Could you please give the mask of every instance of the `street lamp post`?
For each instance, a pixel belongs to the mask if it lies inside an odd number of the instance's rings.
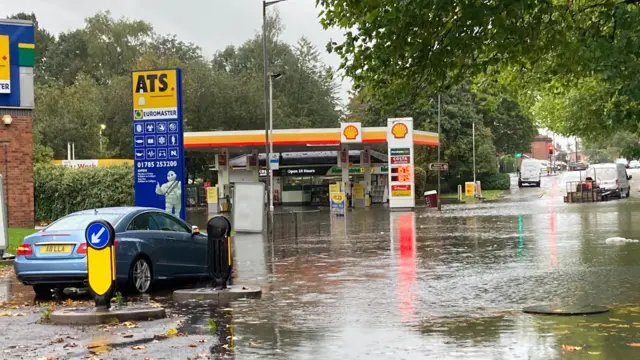
[[[100,151],[102,154],[103,148],[103,132],[106,128],[106,126],[105,124],[101,124],[100,126],[100,130],[99,134],[100,138],[99,141]]]
[[[269,73],[269,142],[269,154],[273,153],[273,96],[273,80],[279,79],[284,74],[280,73]],[[273,191],[269,191],[269,212],[273,214],[274,210]],[[269,163],[269,183],[273,185],[273,171],[270,164],[270,159],[266,159]]]
[[[475,134],[475,121],[473,121],[472,124],[472,144],[473,170],[473,174],[474,192],[474,196],[478,196],[477,192],[476,171],[476,161]]]
[[[268,117],[268,105],[269,101],[268,84],[269,81],[268,70],[269,63],[268,62],[267,46],[266,23],[266,8],[286,0],[277,0],[269,1],[263,0],[263,39],[264,83],[264,101],[265,139],[265,160],[267,169],[270,174],[272,172],[270,164],[270,149],[269,144],[271,141],[269,134]],[[273,215],[273,199],[272,180],[270,175],[267,179],[267,189],[269,193],[268,214],[267,220],[269,231],[272,227]]]

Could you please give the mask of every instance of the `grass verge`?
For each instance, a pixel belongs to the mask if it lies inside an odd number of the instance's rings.
[[[14,254],[17,248],[22,242],[25,236],[27,236],[36,232],[36,229],[12,228],[8,228],[8,244],[6,252]]]
[[[482,190],[482,196],[484,200],[496,200],[500,198],[504,194],[505,190]],[[466,203],[472,203],[479,202],[480,200],[471,196],[467,196],[463,193],[462,197],[462,201]],[[441,194],[441,198],[453,198],[453,199],[457,198],[457,193],[444,193],[446,194]]]

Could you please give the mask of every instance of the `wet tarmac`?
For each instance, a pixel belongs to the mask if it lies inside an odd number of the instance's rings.
[[[86,356],[88,343],[101,338],[111,349],[98,355],[103,359],[174,359],[199,358],[276,359],[527,359],[586,358],[627,359],[640,358],[640,243],[606,243],[608,237],[640,238],[640,174],[632,170],[632,198],[586,204],[564,204],[565,181],[577,179],[578,172],[543,178],[542,188],[512,188],[500,202],[444,206],[441,213],[422,207],[413,212],[389,212],[386,208],[358,209],[347,213],[345,218],[332,218],[327,209],[295,215],[297,230],[292,230],[294,215],[285,214],[276,219],[275,241],[260,235],[237,234],[234,239],[235,283],[262,286],[262,298],[238,301],[217,307],[198,303],[179,305],[171,302],[171,288],[158,290],[150,297],[170,311],[168,320],[139,324],[133,329],[117,325],[107,333],[94,327],[78,329],[36,323],[42,310],[24,310],[25,316],[0,316],[0,326],[10,330],[1,341],[5,349],[21,341],[31,355]],[[601,315],[563,317],[522,314],[521,308],[546,302],[558,308],[593,304],[609,306],[611,311]],[[83,351],[67,354],[60,344],[47,345],[26,337],[52,338],[63,329],[76,338]],[[21,302],[32,299],[30,289],[13,282],[2,296]],[[191,221],[202,227],[206,217],[191,214]],[[157,337],[173,329],[182,336]],[[124,339],[122,333],[133,331],[133,337]]]

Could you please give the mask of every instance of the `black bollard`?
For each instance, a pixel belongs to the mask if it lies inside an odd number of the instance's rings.
[[[225,289],[231,275],[232,266],[231,247],[231,223],[225,216],[217,215],[210,219],[207,224],[207,232],[208,242],[207,259],[208,271],[210,276],[213,280],[216,289]]]

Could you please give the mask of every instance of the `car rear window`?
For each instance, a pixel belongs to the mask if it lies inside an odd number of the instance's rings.
[[[57,221],[45,229],[44,232],[53,231],[58,231],[81,230],[85,229],[92,221],[99,220],[105,220],[114,226],[122,216],[122,214],[80,214],[76,215],[70,215],[62,218]]]

